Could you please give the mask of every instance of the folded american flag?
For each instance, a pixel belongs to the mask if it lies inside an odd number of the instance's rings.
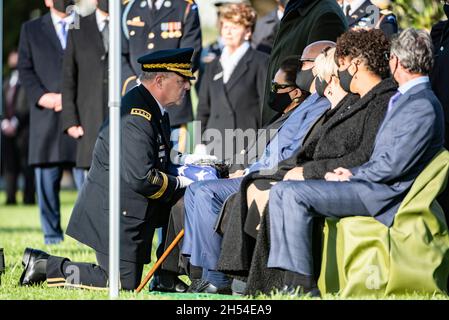
[[[172,165],[169,171],[171,175],[178,176],[183,176],[195,181],[214,180],[218,179],[217,172],[215,168],[210,166],[190,165],[184,165],[180,166]]]

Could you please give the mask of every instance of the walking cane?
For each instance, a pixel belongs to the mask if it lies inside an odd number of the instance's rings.
[[[167,257],[183,237],[184,235],[184,230],[183,228],[180,232],[167,249],[163,254],[158,260],[153,267],[149,272],[136,290],[137,293],[141,292],[141,291],[149,281],[157,270],[162,264],[166,259]]]

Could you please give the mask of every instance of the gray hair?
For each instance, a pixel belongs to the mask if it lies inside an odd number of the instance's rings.
[[[331,48],[325,53],[320,53],[315,60],[315,68],[317,72],[317,74],[320,79],[321,80],[325,80],[327,78],[338,74],[338,67],[335,61],[335,56],[336,48]]]
[[[392,40],[391,50],[391,54],[397,57],[401,65],[407,70],[412,73],[419,74],[429,74],[432,69],[434,61],[433,54],[433,46],[431,38],[429,34],[422,30],[418,30],[411,28],[409,28],[404,30],[401,34]]]
[[[145,81],[150,82],[154,80],[158,75],[161,75],[165,77],[169,77],[171,73],[172,72],[148,72],[142,71],[142,72],[139,77],[140,82],[144,82]]]

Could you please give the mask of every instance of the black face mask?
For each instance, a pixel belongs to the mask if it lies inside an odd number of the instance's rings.
[[[349,93],[351,93],[351,88],[350,90],[352,79],[353,81],[354,75],[349,74],[349,66],[346,70],[342,71],[338,71],[338,75],[340,82],[340,84],[343,90]]]
[[[297,73],[297,77],[296,82],[297,87],[304,91],[310,92],[310,88],[312,84],[315,79],[315,77],[313,74],[312,68],[304,71],[302,70]]]
[[[274,111],[279,112],[284,112],[284,111],[292,102],[292,100],[289,94],[291,92],[296,89],[294,89],[290,91],[285,93],[278,93],[271,91],[270,90],[270,94],[268,103],[271,109],[272,108]]]
[[[316,91],[319,96],[324,97],[325,97],[325,91],[329,84],[328,82],[323,79],[321,81],[319,77],[316,77],[315,82]]]
[[[54,6],[53,6],[55,10],[56,10],[63,13],[67,13],[67,8],[72,5],[74,5],[74,1],[72,0],[53,0]]]
[[[445,13],[448,18],[449,18],[449,4],[445,3],[447,4],[444,4],[443,8]]]
[[[104,12],[109,13],[109,0],[98,0],[98,9]]]

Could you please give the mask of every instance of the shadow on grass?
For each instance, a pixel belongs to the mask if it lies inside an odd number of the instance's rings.
[[[9,234],[23,233],[42,232],[42,230],[38,227],[0,227],[0,233],[2,234],[11,233]]]

